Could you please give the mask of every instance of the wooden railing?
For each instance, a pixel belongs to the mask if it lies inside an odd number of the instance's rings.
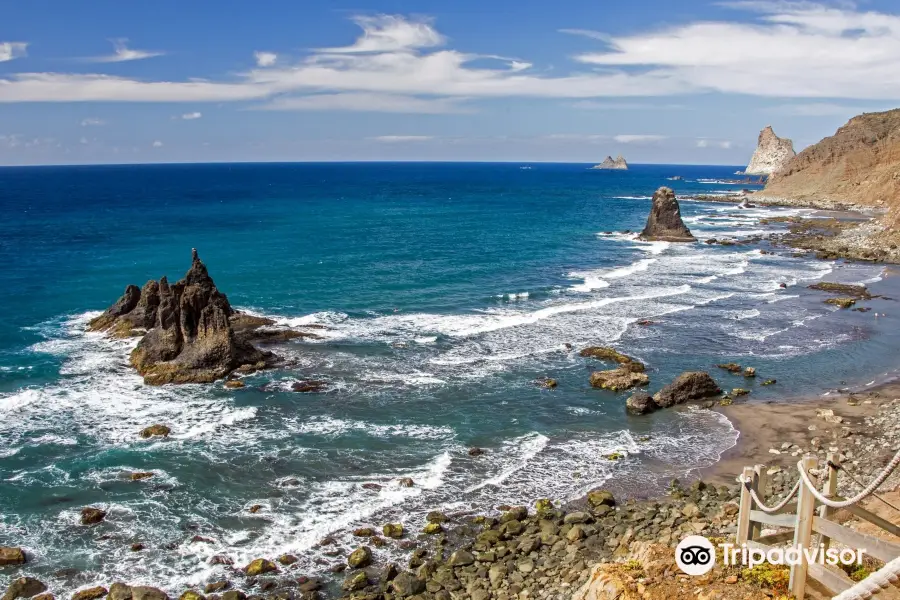
[[[803,600],[808,579],[814,579],[836,596],[851,589],[847,597],[867,598],[879,590],[853,595],[852,590],[859,585],[838,569],[807,561],[803,549],[811,549],[822,543],[827,550],[833,539],[853,549],[865,549],[866,554],[887,563],[900,559],[900,545],[851,529],[829,519],[836,510],[817,500],[813,493],[802,480],[795,490],[798,499],[776,510],[761,511],[756,499],[763,501],[767,483],[767,468],[764,464],[743,469],[739,514],[737,523],[736,544],[766,552],[791,539],[794,547],[800,550],[801,561],[791,566],[789,590],[799,600]],[[900,536],[900,527],[853,503],[843,509],[895,536]],[[842,500],[837,494],[839,455],[833,452],[827,455],[827,478],[821,492],[827,499]],[[818,466],[818,459],[813,455],[806,455],[798,466],[808,472]],[[762,525],[794,530],[762,536]],[[813,534],[818,534],[819,538],[813,546]],[[878,572],[884,578],[891,574]]]

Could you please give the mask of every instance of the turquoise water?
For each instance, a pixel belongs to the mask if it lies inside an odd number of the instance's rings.
[[[419,528],[428,510],[482,510],[541,497],[568,500],[603,482],[622,494],[647,495],[668,479],[713,463],[738,435],[723,416],[704,410],[673,410],[633,419],[623,413],[624,396],[589,388],[589,372],[601,366],[566,349],[609,343],[648,363],[652,392],[680,372],[732,360],[757,367],[761,379],[777,378],[780,384],[766,389],[751,381],[752,398],[764,400],[826,391],[843,383],[863,385],[891,370],[898,345],[891,301],[872,301],[873,313],[837,312],[806,286],[821,279],[870,284],[875,292],[893,285],[877,265],[836,263],[760,253],[760,246],[641,243],[622,231],[642,229],[653,189],[668,184],[680,195],[732,191],[741,187],[722,184],[738,167],[636,166],[628,172],[591,171],[579,165],[445,164],[312,164],[304,165],[205,165],[0,169],[0,312],[0,544],[22,545],[34,555],[28,571],[47,579],[57,592],[118,579],[162,585],[174,591],[226,575],[226,567],[208,565],[209,556],[223,553],[240,565],[260,556],[299,555],[298,573],[320,573],[341,559],[324,556],[314,543],[335,531],[342,547],[351,548],[346,529],[398,520]],[[84,333],[86,320],[116,300],[127,284],[186,272],[194,246],[233,305],[278,319],[283,326],[325,325],[322,340],[277,345],[288,366],[245,378],[245,389],[225,390],[220,384],[149,388],[126,366],[130,343]],[[683,201],[684,219],[699,238],[765,235],[758,218],[811,212]],[[87,529],[77,525],[79,509],[87,504],[109,509],[106,523]],[[291,393],[290,383],[309,376],[329,381],[327,394]],[[142,441],[136,432],[153,423],[167,423],[174,433],[165,441]],[[722,387],[748,386],[744,379],[714,371]],[[544,375],[559,379],[557,390],[541,390],[532,381]],[[628,458],[611,464],[599,457],[611,451],[626,451]],[[131,471],[154,471],[154,478],[132,483]],[[487,455],[469,458],[469,446],[484,447]],[[395,481],[409,475],[417,484],[401,489]]]

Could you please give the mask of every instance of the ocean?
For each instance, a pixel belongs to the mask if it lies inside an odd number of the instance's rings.
[[[591,371],[611,367],[576,354],[585,345],[611,345],[647,363],[651,393],[685,370],[709,370],[723,388],[749,387],[749,401],[762,403],[872,383],[892,372],[899,344],[891,300],[873,300],[871,313],[836,310],[806,286],[821,280],[868,284],[876,294],[893,288],[881,265],[816,260],[758,244],[729,246],[636,241],[657,186],[670,185],[679,196],[732,192],[748,186],[723,183],[740,167],[637,165],[625,172],[592,170],[576,164],[361,164],[351,163],[0,168],[0,496],[0,545],[23,546],[32,556],[26,569],[60,592],[119,580],[161,586],[172,592],[229,576],[230,568],[209,560],[221,554],[240,566],[257,557],[298,556],[297,573],[324,574],[357,544],[349,530],[399,521],[416,532],[430,510],[484,512],[545,497],[565,502],[601,485],[623,496],[650,496],[674,477],[689,479],[734,445],[739,434],[722,414],[689,406],[631,418],[624,411],[625,394],[594,390],[587,383]],[[284,326],[322,325],[321,338],[273,346],[287,366],[244,377],[245,389],[230,390],[217,384],[147,387],[127,364],[133,343],[84,332],[86,323],[118,298],[126,285],[185,274],[194,247],[235,308],[272,317]],[[780,230],[757,222],[767,216],[817,216],[805,209],[739,208],[735,204],[681,201],[682,214],[697,238],[745,238]],[[107,520],[90,529],[77,524],[82,506],[106,508]],[[307,377],[328,381],[325,394],[291,392],[291,383]],[[753,381],[714,368],[729,360],[758,368]],[[168,439],[141,439],[139,430],[158,422],[172,427]],[[533,382],[545,376],[559,380],[557,389],[542,389]],[[403,553],[391,544],[374,550],[381,559]],[[133,471],[153,471],[152,479],[130,481]],[[400,477],[412,477],[413,488],[397,485]],[[619,461],[603,459],[611,451],[626,455]],[[316,545],[331,534],[338,546]],[[484,448],[483,456],[469,456],[469,447]],[[15,575],[0,571],[0,586]]]

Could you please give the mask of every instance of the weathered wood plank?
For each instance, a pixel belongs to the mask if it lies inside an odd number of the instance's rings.
[[[794,527],[796,522],[796,514],[770,514],[756,510],[752,510],[749,514],[750,520],[757,523],[761,523],[778,527]]]
[[[858,517],[869,522],[894,535],[900,537],[900,527],[865,509],[857,505],[852,505],[844,509]]]
[[[814,530],[857,550],[864,549],[866,554],[888,563],[900,555],[900,544],[889,542],[867,534],[861,533],[819,517],[814,517],[812,524]]]
[[[808,566],[808,575],[827,588],[834,594],[838,594],[851,587],[856,583],[842,574],[817,563],[810,563]]]
[[[805,485],[801,485],[799,490],[797,514],[793,543],[793,547],[801,549],[809,548],[812,534],[812,526],[815,508],[815,498],[809,488]],[[801,560],[798,564],[792,565],[790,573],[790,586],[791,592],[797,600],[803,600],[805,595],[806,579],[809,565],[806,560]],[[818,465],[818,460],[814,455],[806,454],[799,465],[807,473]]]

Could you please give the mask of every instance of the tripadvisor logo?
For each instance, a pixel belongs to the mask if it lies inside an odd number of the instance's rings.
[[[818,547],[808,548],[791,547],[783,548],[771,548],[765,551],[758,548],[749,548],[744,544],[737,546],[732,543],[723,543],[718,545],[722,552],[724,566],[744,565],[750,568],[767,562],[774,565],[797,565],[803,562],[834,566],[839,564],[846,565],[861,565],[866,550],[846,548],[840,549],[832,548],[826,549],[821,543]],[[716,564],[716,549],[708,539],[702,536],[693,535],[685,538],[676,546],[675,557],[677,566],[686,574],[696,576],[707,574]]]

